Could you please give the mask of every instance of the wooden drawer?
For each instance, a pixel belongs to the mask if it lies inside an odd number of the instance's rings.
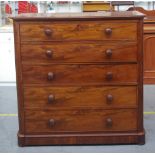
[[[23,65],[23,83],[26,84],[38,84],[59,85],[63,84],[72,85],[76,84],[75,85],[100,84],[128,84],[128,83],[132,84],[136,84],[137,82],[137,68],[138,68],[137,64],[133,64],[115,65],[88,65],[80,64],[82,65],[77,64],[71,65],[62,65],[58,64],[60,65],[44,65],[40,66],[34,65],[33,66],[29,65]]]
[[[101,132],[106,131],[104,132],[117,131],[129,131],[136,130],[137,128],[137,110],[133,109],[110,110],[94,109],[78,109],[74,110],[34,110],[36,111],[31,110],[27,110],[25,113],[25,132],[28,133],[45,133],[47,134],[53,132]]]
[[[38,63],[55,63],[60,62],[58,63],[71,62],[136,62],[137,60],[137,45],[135,44],[127,43],[107,44],[106,45],[102,43],[72,43],[68,44],[60,43],[62,44],[56,43],[54,44],[49,44],[43,45],[45,44],[39,45],[35,44],[35,45],[26,44],[21,45],[21,52],[22,60],[23,62]]]
[[[133,21],[129,22],[127,21],[125,22],[120,20],[120,21],[91,21],[71,21],[67,23],[62,21],[61,22],[57,22],[47,23],[49,22],[41,23],[28,23],[20,24],[20,33],[21,41],[49,41],[76,40],[124,40],[137,40],[137,23]]]
[[[54,108],[63,108],[84,107],[98,107],[107,109],[110,108],[136,108],[137,106],[137,88],[136,86],[132,86],[124,87],[125,86],[119,87],[103,87],[99,86],[93,87],[89,86],[84,86],[82,87],[25,87],[24,90],[24,107],[27,108],[41,108],[45,109]]]

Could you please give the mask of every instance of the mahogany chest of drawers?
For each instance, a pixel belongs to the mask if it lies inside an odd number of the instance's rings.
[[[131,12],[111,12],[60,14],[22,14],[16,17],[12,17],[14,22],[15,47],[17,79],[18,104],[19,114],[19,124],[18,141],[20,146],[35,145],[43,145],[102,144],[132,144],[130,143],[144,144],[145,140],[143,125],[143,50],[142,46],[143,38],[143,15],[135,11]]]

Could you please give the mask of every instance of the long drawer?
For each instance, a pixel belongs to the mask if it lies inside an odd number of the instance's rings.
[[[131,86],[125,87],[127,86],[118,87],[106,86],[108,87],[97,86],[95,87],[89,86],[77,87],[25,87],[24,90],[24,107],[27,108],[31,109],[36,108],[46,109],[59,108],[59,109],[64,108],[85,107],[91,107],[95,108],[98,107],[108,109],[114,108],[112,109],[119,108],[135,108],[138,106],[137,103],[137,93],[138,91],[136,86]]]
[[[97,21],[99,22],[93,21],[71,21],[67,23],[62,21],[63,22],[57,22],[47,23],[49,22],[41,23],[28,23],[20,24],[20,33],[21,41],[61,41],[82,40],[128,40],[137,41],[137,23],[133,21],[129,22],[119,21]]]
[[[43,110],[27,110],[25,113],[25,132],[28,133],[45,133],[47,134],[53,132],[97,132],[124,131],[132,131],[137,130],[137,113],[136,109],[129,109],[113,110],[91,109],[78,109],[74,110]]]
[[[77,62],[136,62],[137,60],[137,45],[134,43],[113,43],[108,44],[100,43],[95,42],[97,43],[71,43],[67,44],[63,43],[52,43],[44,45],[44,44],[39,45],[37,44],[22,44],[21,47],[21,58],[23,62],[30,63],[63,63],[68,62],[72,63]]]
[[[137,82],[138,76],[137,74],[138,66],[137,64],[133,64],[113,65],[87,65],[89,64],[84,65],[84,64],[63,65],[57,64],[59,65],[40,65],[42,66],[36,65],[23,65],[23,76],[22,76],[24,85],[25,84],[45,84],[52,85],[57,84],[55,85],[68,84],[77,84],[81,85],[90,84],[129,84],[127,83],[136,84]]]

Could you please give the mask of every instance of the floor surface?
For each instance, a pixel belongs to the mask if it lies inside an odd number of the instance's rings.
[[[0,152],[41,152],[50,152],[65,153],[74,152],[72,153],[78,152],[82,153],[89,152],[94,153],[115,152],[155,152],[155,85],[148,85],[144,86],[144,109],[145,113],[144,118],[144,124],[146,132],[146,144],[144,145],[111,145],[89,146],[52,146],[30,147],[18,147],[16,134],[18,130],[18,119],[16,115],[17,113],[17,104],[16,91],[16,87],[0,87]],[[9,116],[7,114],[13,114]]]

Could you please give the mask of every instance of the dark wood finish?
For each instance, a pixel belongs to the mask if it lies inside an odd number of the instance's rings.
[[[25,97],[24,107],[29,109],[38,108],[44,109],[57,108],[57,107],[62,108],[85,107],[98,107],[107,109],[116,108],[136,108],[137,106],[137,96],[138,91],[136,86],[132,86],[114,87],[115,86],[107,87],[98,86],[94,87],[90,86],[77,87],[73,86],[75,87],[45,87],[33,87],[35,88],[29,87],[25,87],[24,90],[24,99]],[[112,95],[112,100],[111,98]],[[49,102],[50,99],[50,104]]]
[[[69,132],[67,133],[76,132],[83,132],[81,133],[87,132],[87,133],[91,132],[95,132],[126,131],[136,131],[137,127],[137,111],[134,109],[115,110],[89,109],[75,109],[77,110],[72,109],[72,110],[43,110],[27,110],[25,113],[26,117],[25,124],[26,131],[24,131],[28,134],[33,134],[33,133],[37,134],[41,133],[46,134],[53,132],[58,133],[62,133]]]
[[[155,47],[154,43],[155,39],[155,10],[144,10],[143,8],[139,7],[135,7],[133,8],[128,9],[131,10],[137,10],[145,14],[146,16],[144,20],[144,84],[155,84],[155,53]]]
[[[31,13],[19,14],[18,16],[14,16],[10,17],[15,21],[17,21],[21,22],[25,21],[30,22],[28,21],[33,21],[33,23],[37,22],[49,21],[51,22],[56,21],[84,21],[88,20],[92,21],[97,20],[109,20],[114,19],[112,20],[122,19],[126,21],[126,20],[130,20],[137,19],[135,20],[143,19],[145,15],[137,11],[133,11],[131,12],[127,11],[123,11],[123,13],[118,11],[114,11],[116,12],[93,12],[75,13],[56,13],[52,14],[36,13],[38,14]]]
[[[18,97],[19,125],[18,142],[20,146],[33,145],[51,145],[74,144],[128,144],[133,143],[144,144],[145,140],[143,125],[143,57],[142,50],[143,28],[143,15],[135,11],[133,12],[85,13],[61,14],[26,14],[13,17],[15,34],[16,59],[17,79]]]
[[[87,65],[81,64],[63,65],[57,64],[59,65],[41,65],[43,66],[38,65],[34,66],[28,65],[23,65],[23,82],[25,85],[28,84],[38,84],[59,85],[72,85],[77,84],[77,85],[98,84],[137,84],[137,78],[138,68],[137,64],[133,64],[113,65],[91,65],[93,64]],[[127,70],[128,72],[125,71]]]
[[[31,44],[22,44],[21,46],[21,50],[22,62],[30,64],[31,63],[37,64],[40,63],[62,63],[73,62],[71,63],[78,62],[137,62],[137,45],[134,43],[110,43],[112,44],[104,43],[99,43],[95,42],[97,43],[72,43],[68,44],[60,43],[54,43],[37,45]]]
[[[65,22],[61,22],[59,23],[55,22],[51,23],[47,22],[43,23],[32,23],[20,24],[20,27],[21,41],[59,41],[86,40],[128,40],[133,41],[137,40],[137,34],[136,36],[137,28],[137,24],[134,20],[130,22],[126,21],[127,22],[118,21],[112,22],[114,21],[97,21],[99,22],[91,21],[71,21],[69,25]],[[122,29],[125,31],[120,31]]]

